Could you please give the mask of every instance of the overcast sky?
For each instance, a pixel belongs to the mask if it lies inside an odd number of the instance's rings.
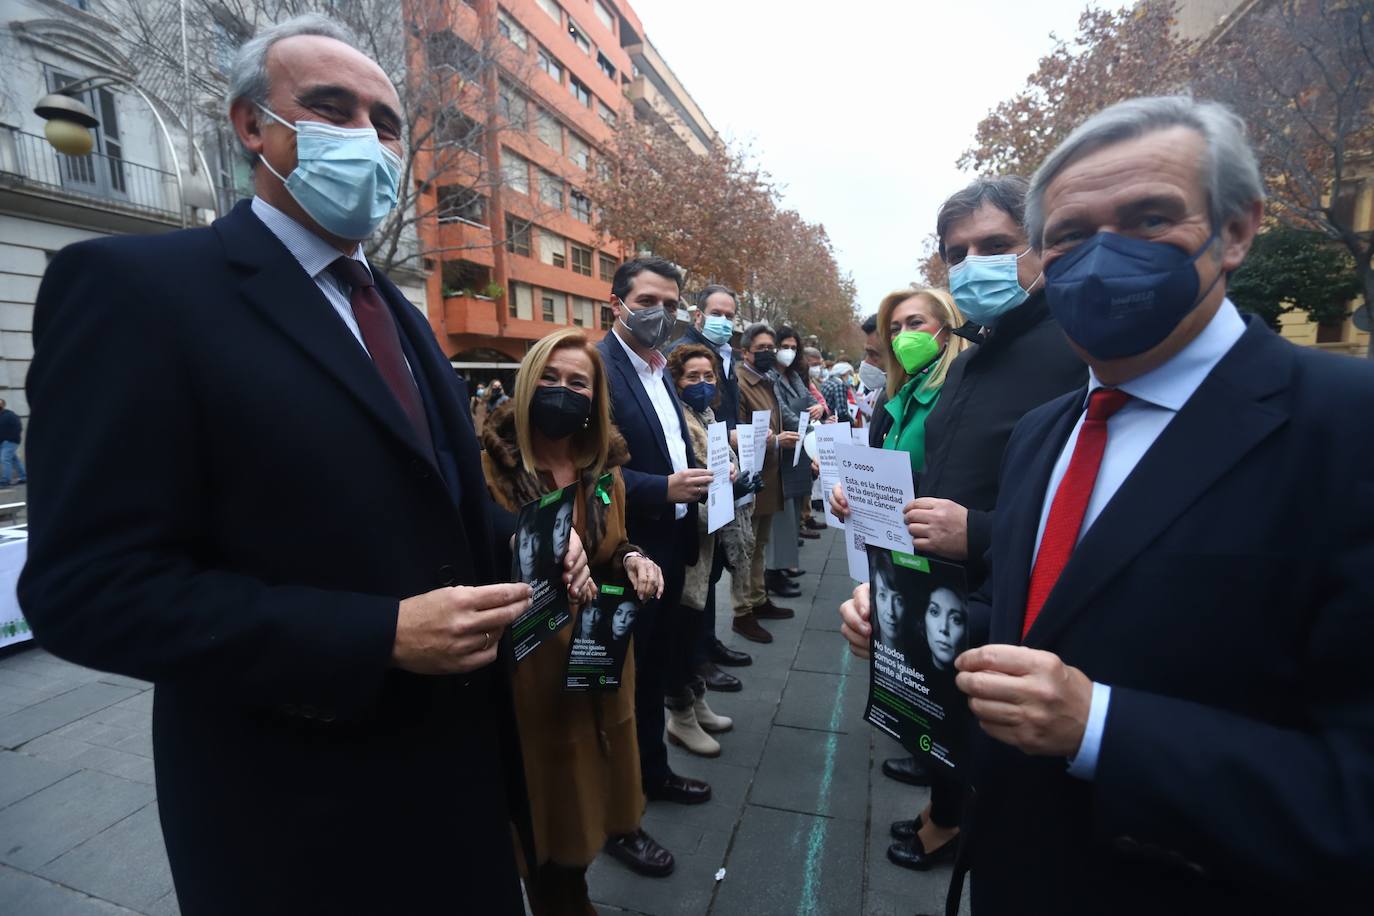
[[[851,0],[824,4],[755,0],[632,0],[648,35],[717,130],[729,140],[752,143],[759,163],[783,186],[785,204],[826,227],[837,250],[840,266],[856,277],[861,314],[872,313],[883,295],[916,279],[921,242],[931,230],[939,203],[973,176],[960,174],[953,163],[970,144],[975,126],[993,105],[1016,92],[1052,45],[1049,33],[1071,38],[1086,0]]]

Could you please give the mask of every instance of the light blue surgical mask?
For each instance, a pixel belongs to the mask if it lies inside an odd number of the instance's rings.
[[[731,319],[721,316],[707,316],[704,320],[701,334],[718,347],[728,342],[733,332],[733,323]]]
[[[278,179],[307,214],[324,230],[343,239],[360,241],[369,237],[397,204],[402,163],[399,157],[383,146],[375,130],[369,128],[351,129],[313,121],[298,121],[293,125],[260,104],[261,111],[297,133],[297,166],[285,178],[260,155],[259,160]]]
[[[1017,261],[1031,251],[1029,247],[1021,253],[978,256],[974,255],[949,268],[949,288],[959,308],[968,319],[985,327],[993,327],[1001,317],[1021,304],[1028,298],[1029,292],[1019,284]]]

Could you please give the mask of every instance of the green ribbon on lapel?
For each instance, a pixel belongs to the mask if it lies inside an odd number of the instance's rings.
[[[611,504],[611,492],[613,481],[613,476],[610,472],[601,476],[597,482],[595,491],[605,505]]]

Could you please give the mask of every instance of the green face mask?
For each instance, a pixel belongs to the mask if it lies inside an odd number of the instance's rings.
[[[907,374],[914,375],[929,366],[939,355],[941,349],[934,336],[924,331],[903,331],[893,338],[891,344],[895,356]]]

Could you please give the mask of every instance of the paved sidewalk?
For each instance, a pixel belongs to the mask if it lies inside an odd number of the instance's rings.
[[[827,532],[802,550],[802,597],[778,602],[797,610],[797,619],[767,623],[776,641],[764,647],[740,640],[729,631],[728,578],[721,584],[719,626],[724,641],[755,655],[754,666],[734,670],[746,683],[742,694],[709,694],[713,709],[736,718],[735,730],[722,736],[723,756],[707,761],[670,747],[672,765],[681,772],[711,781],[715,798],[703,806],[649,805],[645,828],[678,856],[677,872],[665,880],[642,879],[604,857],[593,864],[588,881],[602,914],[866,914],[900,916],[942,912],[949,866],[921,875],[892,866],[885,859],[889,821],[915,815],[926,802],[926,792],[902,786],[879,775],[881,759],[901,753],[898,746],[861,721],[868,668],[850,655],[838,633],[837,606],[850,590],[842,541]],[[33,916],[133,913],[161,916],[178,912],[158,826],[150,738],[151,691],[148,684],[71,665],[34,648],[0,659],[0,913]]]

